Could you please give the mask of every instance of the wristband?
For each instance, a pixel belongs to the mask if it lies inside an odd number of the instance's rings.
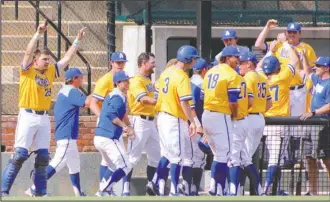
[[[72,45],[76,47],[79,45],[79,40],[75,39]]]
[[[201,127],[201,124],[198,118],[199,117],[194,117],[193,120],[194,118],[194,122],[196,126],[197,127]]]
[[[35,34],[33,37],[34,40],[38,41],[40,37],[38,32],[36,33]]]

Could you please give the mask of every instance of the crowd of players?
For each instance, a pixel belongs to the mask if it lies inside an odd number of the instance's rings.
[[[40,25],[37,32],[29,43],[20,72],[20,110],[15,141],[15,152],[3,173],[2,182],[2,196],[8,196],[12,185],[22,165],[29,157],[28,151],[31,146],[37,155],[32,177],[34,183],[25,193],[31,196],[47,196],[47,180],[67,164],[75,196],[84,196],[80,186],[80,163],[77,143],[80,107],[89,107],[98,118],[94,140],[94,144],[102,157],[99,173],[101,182],[96,196],[115,196],[113,185],[122,179],[123,183],[122,196],[130,196],[130,184],[133,170],[144,150],[148,157],[146,190],[149,195],[165,195],[166,184],[169,174],[171,183],[169,196],[198,196],[207,154],[213,154],[209,194],[218,196],[229,195],[241,195],[246,175],[253,187],[251,195],[269,195],[278,167],[285,161],[287,144],[293,130],[299,127],[269,126],[265,131],[274,131],[271,135],[264,133],[265,124],[264,116],[300,116],[302,120],[315,116],[330,117],[330,57],[322,57],[317,58],[312,47],[300,40],[301,26],[296,23],[289,23],[286,32],[279,34],[275,41],[265,42],[269,30],[277,25],[277,20],[269,20],[267,24],[257,39],[255,46],[265,51],[266,55],[259,62],[249,48],[237,45],[238,38],[235,30],[224,30],[222,37],[225,47],[211,64],[200,57],[195,47],[186,45],[179,48],[176,58],[170,61],[154,85],[150,79],[156,65],[153,53],[141,53],[137,59],[138,73],[130,78],[124,70],[127,60],[124,52],[116,52],[111,55],[111,70],[98,80],[92,95],[86,96],[78,90],[83,84],[83,74],[78,68],[69,68],[65,73],[66,85],[60,90],[54,107],[56,151],[54,158],[49,162],[48,152],[50,137],[50,128],[48,112],[50,105],[50,94],[53,80],[59,73],[59,68],[67,66],[85,33],[84,29],[80,30],[76,39],[64,58],[54,65],[50,64],[50,54],[46,51],[35,51],[38,38],[47,28],[46,24]],[[330,159],[329,128],[325,127],[316,134],[304,129],[298,134],[311,137],[312,146],[306,154],[308,170],[315,175],[310,177],[310,188],[308,194],[317,194],[316,158],[321,158],[329,173],[330,167]],[[258,172],[252,162],[252,157],[257,149],[263,135],[265,135],[269,158],[265,184],[262,188]],[[286,191],[278,190],[278,195],[286,195]],[[192,69],[194,74],[189,78],[188,72]],[[182,174],[182,183],[178,182]]]

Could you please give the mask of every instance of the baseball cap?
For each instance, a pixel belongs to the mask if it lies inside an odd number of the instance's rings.
[[[126,72],[124,71],[120,71],[116,73],[115,73],[113,77],[113,82],[116,83],[122,81],[124,81],[130,79],[130,78]]]
[[[215,66],[219,64],[219,63],[216,59],[210,63],[212,66]]]
[[[240,52],[237,46],[229,45],[231,46],[227,46],[220,52],[222,52],[221,57],[232,56],[240,56]]]
[[[289,31],[300,32],[301,30],[301,25],[295,22],[292,22],[288,24],[287,27],[287,31]]]
[[[117,52],[112,53],[111,57],[111,61],[116,62],[127,62],[126,55],[125,53],[117,51]]]
[[[280,63],[278,59],[276,58],[278,57],[273,56],[269,56],[267,57],[263,60],[262,67],[263,71],[266,75],[269,74],[276,72],[280,69]]]
[[[240,57],[240,60],[241,62],[250,61],[254,63],[258,63],[256,56],[256,55],[251,52],[247,52],[243,53]]]
[[[207,68],[208,68],[209,65],[207,61],[202,58],[198,58],[192,68],[194,69],[192,70],[201,70]]]
[[[68,80],[69,80],[75,77],[83,76],[84,74],[77,68],[69,68],[65,73],[65,79]]]
[[[234,30],[225,30],[222,34],[222,40],[236,38],[238,37],[236,31]]]
[[[330,57],[322,56],[320,56],[316,61],[316,62],[313,63],[320,66],[330,67]]]

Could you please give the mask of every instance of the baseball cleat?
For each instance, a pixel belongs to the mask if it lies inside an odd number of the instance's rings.
[[[183,185],[184,184],[179,184],[178,187],[178,192],[183,195],[185,195],[185,189]]]
[[[84,192],[81,192],[80,195],[82,197],[87,196]]]
[[[126,197],[130,196],[130,193],[122,193],[121,195],[122,197]]]
[[[158,191],[158,189],[156,185],[152,182],[149,182],[146,186],[146,191],[149,196],[153,196],[160,195]]]
[[[9,194],[5,192],[1,192],[1,197],[9,197]]]
[[[30,187],[24,192],[24,193],[29,196],[32,197],[35,195],[35,190]]]
[[[95,194],[95,195],[99,197],[104,197],[111,196],[109,192],[103,191],[105,192],[99,191]]]

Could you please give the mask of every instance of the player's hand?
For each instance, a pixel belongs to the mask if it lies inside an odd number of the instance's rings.
[[[286,41],[287,39],[285,33],[279,33],[277,36],[277,40],[282,43]]]
[[[191,124],[190,122],[189,131],[190,137],[195,135],[196,133],[196,126],[194,122],[192,122]]]
[[[134,130],[133,132],[128,134],[128,138],[131,140],[135,140],[136,136]]]
[[[47,25],[48,23],[46,19],[43,23],[38,26],[37,31],[39,34],[42,34],[47,30],[48,26]]]
[[[278,21],[274,19],[270,19],[269,21],[268,19],[266,26],[270,29],[272,29],[278,26]]]
[[[133,128],[130,126],[125,126],[124,128],[123,126],[123,131],[128,134],[132,133],[133,132],[134,132]]]
[[[81,40],[85,37],[86,33],[87,27],[83,27],[81,30],[80,29],[76,38],[79,42]]]
[[[202,136],[204,132],[203,127],[201,126],[196,128],[196,133]]]
[[[313,113],[311,112],[305,112],[302,116],[301,114],[300,120],[304,121],[309,118],[313,116]]]
[[[271,42],[270,45],[270,49],[274,54],[277,50],[279,45],[277,44],[281,43],[277,40],[275,40]]]

